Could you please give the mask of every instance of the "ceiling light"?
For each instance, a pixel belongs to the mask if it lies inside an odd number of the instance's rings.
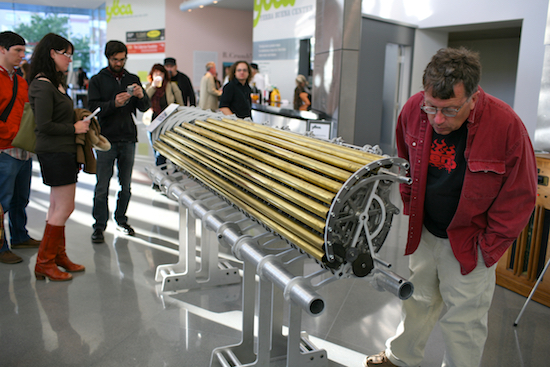
[[[183,1],[180,5],[180,10],[183,11],[187,11],[191,9],[202,8],[209,5],[214,4],[212,3],[217,4],[217,3],[222,0],[186,0],[188,1]]]

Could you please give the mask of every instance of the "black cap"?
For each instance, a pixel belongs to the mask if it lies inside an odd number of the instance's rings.
[[[256,63],[252,63],[250,64],[251,68],[252,68],[256,70],[258,70],[258,65]]]
[[[176,65],[176,61],[175,58],[169,57],[170,58],[165,58],[164,61],[164,65]]]

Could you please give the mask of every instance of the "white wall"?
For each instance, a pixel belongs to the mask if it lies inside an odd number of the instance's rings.
[[[295,86],[295,81],[298,71],[298,48],[300,39],[306,39],[314,37],[315,31],[315,18],[316,0],[282,0],[280,1],[255,1],[253,38],[254,44],[254,54],[253,61],[259,65],[260,73],[265,74],[269,85],[275,86],[279,89],[282,99],[286,99],[292,104]]]
[[[127,43],[126,36],[127,32],[147,31],[165,28],[165,1],[160,1],[154,2],[147,0],[106,0],[107,26],[107,41],[112,40],[118,40],[129,46],[133,44],[156,43],[162,43],[164,48],[164,39],[157,41],[133,43]],[[154,53],[129,53],[127,62],[125,68],[130,72],[134,74],[139,75],[143,82],[148,74],[154,63],[162,63],[165,56],[165,52],[156,52]],[[105,66],[108,62],[104,56]],[[104,53],[104,49],[100,51]]]
[[[502,100],[510,105],[514,105],[518,53],[519,47],[519,38],[498,38],[500,39],[462,40],[454,42],[449,42],[449,47],[456,47],[463,46],[469,49],[478,51],[482,66],[481,80],[480,84],[484,91]]]
[[[413,63],[413,78],[412,91],[418,90],[419,86],[418,81],[426,64],[438,48],[446,46],[446,38],[444,34],[439,32],[429,32],[434,28],[472,24],[518,20],[523,20],[521,36],[516,83],[514,109],[523,120],[532,138],[536,127],[538,104],[541,83],[544,53],[544,40],[548,7],[548,0],[464,0],[460,2],[450,2],[438,0],[363,0],[362,5],[363,14],[415,25],[419,27],[419,31],[415,41],[415,57]]]
[[[239,60],[252,61],[252,12],[248,11],[219,8],[208,6],[201,9],[195,9],[191,12],[184,12],[178,9],[183,0],[166,0],[166,56],[176,58],[179,70],[190,78],[196,91],[200,89],[200,81],[205,72],[205,62],[202,58],[203,55],[217,55],[208,60],[216,63],[219,81],[223,81],[223,63],[231,64]]]

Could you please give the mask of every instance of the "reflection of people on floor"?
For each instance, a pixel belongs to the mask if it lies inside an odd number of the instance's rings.
[[[136,255],[134,251],[130,252],[128,238],[115,235],[112,249],[108,246],[94,246],[94,262],[97,269],[113,268],[118,269],[119,275],[115,277],[111,272],[97,272],[98,283],[104,285],[98,289],[100,307],[97,313],[100,319],[104,337],[94,353],[101,355],[110,350],[113,344],[117,344],[121,342],[120,330],[126,330],[131,325],[137,332],[132,342],[127,347],[128,349],[139,348],[136,354],[141,356],[151,354],[146,351],[152,350],[149,336],[145,335],[141,339],[140,335],[147,332],[143,326],[141,309],[142,303],[138,297],[135,280],[134,265],[132,255]],[[141,360],[140,365],[154,365]],[[117,304],[124,304],[125,308],[119,308]],[[152,298],[156,298],[156,294],[152,294]],[[135,337],[140,340],[137,344]],[[142,256],[138,255],[138,259]]]
[[[58,346],[51,353],[52,365],[83,365],[89,359],[90,351],[90,347],[82,338],[72,325],[69,320],[71,313],[70,307],[76,304],[72,304],[68,296],[68,287],[73,283],[67,282],[36,282],[36,292],[42,308],[46,315],[51,329],[56,333],[57,339],[57,343],[50,343]],[[43,333],[45,339],[48,337],[48,333]]]
[[[36,366],[35,361],[39,360],[44,361],[43,365],[56,365],[49,363],[50,356],[45,349],[44,331],[38,304],[34,289],[34,283],[30,281],[31,271],[26,267],[16,269],[12,268],[8,269],[4,267],[1,274],[0,291],[0,309],[2,313],[0,320],[0,340],[2,340],[2,347],[0,353],[0,366]],[[0,225],[3,223],[0,217]]]

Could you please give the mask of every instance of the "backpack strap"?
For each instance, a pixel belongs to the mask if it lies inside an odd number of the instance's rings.
[[[14,74],[13,87],[13,94],[11,99],[9,103],[3,112],[0,116],[0,121],[5,122],[6,122],[14,104],[15,100],[17,96],[18,86],[18,78],[17,74]]]

